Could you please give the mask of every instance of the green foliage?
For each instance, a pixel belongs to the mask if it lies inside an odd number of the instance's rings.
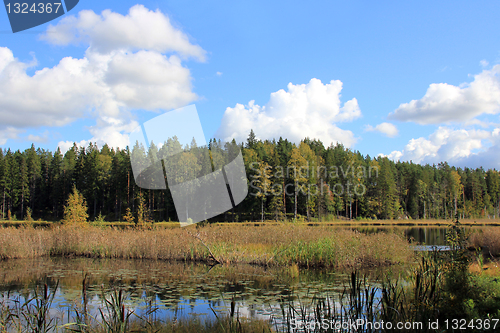
[[[88,220],[87,206],[86,201],[83,195],[73,186],[73,192],[70,194],[64,209],[64,214],[63,223],[86,223]]]
[[[260,140],[252,130],[246,142],[238,144],[234,141],[225,145],[214,139],[210,140],[210,158],[214,165],[219,166],[230,161],[222,161],[224,149],[232,159],[237,156],[230,151],[242,150],[248,183],[268,190],[268,196],[248,195],[233,213],[217,216],[216,220],[233,218],[237,214],[240,220],[284,220],[306,216],[307,220],[322,220],[329,215],[354,219],[362,218],[379,219],[426,218],[447,219],[458,214],[462,218],[500,218],[500,173],[496,170],[456,168],[443,162],[435,166],[415,164],[411,162],[395,162],[383,157],[372,158],[338,144],[326,146],[320,141],[306,138],[296,145],[283,138],[276,140]],[[177,138],[168,138],[162,146],[152,145],[148,151],[138,144],[123,150],[110,148],[106,144],[100,149],[94,142],[83,148],[75,144],[63,155],[58,148],[54,153],[33,146],[25,150],[0,149],[0,216],[6,219],[9,209],[12,216],[25,217],[29,206],[33,217],[56,221],[63,217],[65,201],[75,186],[87,201],[91,220],[95,220],[99,212],[110,220],[119,220],[128,210],[138,213],[137,195],[142,191],[135,181],[130,162],[131,157],[143,162],[163,156],[177,156],[163,160],[165,168],[174,182],[181,183],[213,171],[207,169],[212,163],[206,163],[202,166],[194,162],[203,157],[203,150],[194,142],[183,148]],[[143,198],[147,213],[142,219],[161,220],[176,220],[173,198],[166,182],[167,190],[153,191]],[[263,172],[259,168],[265,167],[265,177],[258,178]],[[250,194],[256,190],[249,188]],[[300,169],[303,173],[293,172]]]
[[[96,218],[94,220],[95,223],[100,224],[104,223],[106,222],[104,217],[101,213],[101,211]]]
[[[445,286],[444,288],[446,304],[447,304],[446,311],[450,317],[456,318],[463,317],[467,314],[468,301],[472,295],[473,290],[471,289],[469,267],[471,260],[467,246],[468,235],[466,230],[459,221],[457,215],[456,219],[453,223],[449,225],[446,235],[447,244],[451,247],[447,254],[446,263],[444,267]]]
[[[123,217],[124,220],[129,223],[134,223],[135,219],[130,208],[128,207],[127,206],[126,213]]]
[[[137,217],[136,224],[138,227],[142,227],[145,225],[147,218],[147,209],[145,203],[144,195],[142,192],[138,197],[137,213]]]
[[[32,215],[32,211],[30,207],[29,206],[26,210],[26,215],[25,220],[28,221],[33,221]]]

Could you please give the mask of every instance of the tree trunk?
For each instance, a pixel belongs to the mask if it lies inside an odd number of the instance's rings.
[[[425,220],[426,216],[426,203],[424,199],[424,215],[423,217]]]
[[[446,193],[444,199],[443,205],[444,203],[445,218],[445,219],[449,218],[447,216],[447,208],[446,197]]]
[[[115,220],[119,220],[118,209],[118,193],[116,188],[115,193]]]
[[[358,199],[356,199],[355,204],[355,216],[357,219],[358,215]]]
[[[349,213],[350,217],[349,217],[351,221],[353,218],[353,212],[352,205],[353,207],[352,202],[352,198],[350,198],[349,207]]]
[[[295,196],[294,205],[294,218],[296,221],[297,217],[297,200],[298,188],[297,190],[298,185],[296,181],[295,184],[295,191],[294,198]]]
[[[283,176],[283,191],[282,189],[283,195],[283,204],[284,218],[286,221],[286,202],[285,183],[285,179]]]
[[[130,208],[130,194],[129,196],[130,192],[130,172],[128,172],[128,177],[127,175],[128,179],[127,192],[127,207]]]
[[[24,184],[22,187],[22,194],[21,209],[21,219],[23,219],[24,203]]]
[[[463,212],[463,219],[465,219],[465,185],[463,188],[463,203],[464,207]]]
[[[264,196],[262,196],[261,203],[261,222],[263,222],[264,218]]]
[[[458,215],[457,214],[457,197],[455,194],[454,201],[454,216]]]
[[[310,190],[308,190],[307,200],[306,204],[307,212],[307,220],[310,221],[310,212],[309,208],[310,192],[309,194]]]

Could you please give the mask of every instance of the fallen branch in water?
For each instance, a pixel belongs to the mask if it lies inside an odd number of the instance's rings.
[[[199,240],[199,241],[208,251],[210,255],[209,258],[213,260],[217,264],[218,264],[222,265],[222,261],[217,259],[213,253],[208,245],[203,241],[199,235],[199,231],[196,235],[191,233],[192,232],[188,232],[188,234],[195,238]]]

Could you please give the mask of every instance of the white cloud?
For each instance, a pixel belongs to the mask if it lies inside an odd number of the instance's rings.
[[[10,139],[16,139],[19,135],[20,134],[24,132],[23,130],[17,129],[13,127],[8,127],[0,131],[0,146],[6,144],[6,142]]]
[[[131,108],[143,108],[152,110],[161,108],[166,109],[182,106],[196,99],[196,95],[192,92],[191,79],[189,69],[183,67],[179,58],[174,55],[169,57],[163,55],[156,52],[142,50],[134,54],[124,53],[123,52],[115,54],[108,63],[108,67],[103,81],[111,88],[111,91],[117,100]]]
[[[175,54],[167,56],[159,51],[174,50],[182,56],[188,55],[200,57],[203,52],[183,38],[183,33],[171,27],[167,17],[159,12],[150,12],[142,6],[133,6],[126,17],[107,11],[100,16],[94,16],[88,11],[50,28],[46,38],[53,42],[62,40],[58,29],[69,31],[76,29],[87,37],[86,41],[91,45],[81,59],[66,57],[60,60],[58,64],[51,68],[43,68],[31,76],[25,71],[33,64],[24,63],[15,58],[11,50],[0,46],[0,144],[5,144],[7,139],[15,138],[24,128],[37,128],[43,126],[63,126],[83,117],[91,117],[96,119],[96,125],[91,127],[90,131],[93,136],[89,141],[112,146],[125,147],[127,140],[127,134],[136,123],[132,120],[130,110],[137,109],[147,110],[172,109],[185,106],[198,98],[192,90],[192,80],[189,69],[184,67],[179,56]],[[126,29],[125,34],[114,34],[116,41],[112,42],[112,35],[102,36],[101,29],[111,29],[127,22],[141,30],[150,24],[153,36],[146,36],[141,43],[139,38]],[[109,53],[99,53],[105,44],[115,45],[108,49]],[[141,47],[148,47],[153,50],[129,51]],[[170,42],[161,41],[162,37],[168,38]]]
[[[47,142],[49,134],[49,132],[47,131],[43,131],[45,132],[41,135],[37,135],[29,134],[26,138],[27,141],[34,142],[39,142],[37,143],[43,142]]]
[[[205,60],[205,52],[200,46],[191,44],[186,34],[172,26],[168,17],[163,14],[158,10],[152,11],[141,5],[132,6],[126,16],[105,9],[100,16],[91,10],[83,10],[79,12],[77,17],[73,16],[64,17],[56,26],[49,25],[47,31],[41,38],[53,44],[62,45],[85,43],[90,45],[93,50],[100,53],[107,53],[117,50],[134,50],[145,49],[161,53],[170,52],[176,52],[185,57],[194,57],[200,60]]]
[[[90,128],[90,132],[93,136],[92,142],[97,142],[101,144],[106,143],[111,146],[123,148],[127,146],[129,142],[128,138],[128,134],[140,125],[135,121],[128,121],[126,122],[116,118],[112,117],[102,117],[98,119],[98,120],[96,125]]]
[[[439,127],[436,131],[427,138],[422,137],[415,139],[411,139],[402,151],[394,151],[387,155],[390,158],[395,160],[410,161],[423,164],[429,163],[430,164],[446,161],[453,165],[474,167],[499,168],[500,164],[500,154],[495,152],[500,152],[500,129],[496,128],[491,131],[471,129],[454,129],[447,127]]]
[[[393,120],[410,121],[422,124],[437,124],[455,122],[465,122],[483,114],[496,114],[500,112],[500,65],[496,65],[490,70],[484,70],[479,74],[474,76],[473,82],[469,83],[465,83],[459,86],[450,85],[445,83],[431,84],[423,98],[406,103],[400,105],[394,112],[389,114],[388,118]]]
[[[361,117],[361,112],[355,97],[341,105],[340,99],[342,87],[342,81],[334,80],[327,84],[323,84],[320,80],[313,78],[309,83],[295,85],[289,82],[287,91],[282,89],[271,94],[269,100],[266,105],[260,106],[251,101],[247,105],[237,104],[234,108],[228,107],[224,114],[221,125],[215,136],[228,140],[234,138],[239,142],[245,141],[251,129],[255,131],[257,137],[261,139],[270,139],[282,136],[294,142],[298,142],[306,137],[320,139],[326,146],[331,143],[342,142],[345,146],[350,147],[357,141],[351,131],[341,129],[334,123],[349,121]]]
[[[489,65],[489,62],[488,61],[483,59],[483,60],[480,61],[480,65],[483,67],[485,67]]]
[[[369,132],[372,131],[380,132],[381,133],[388,137],[394,137],[398,135],[398,130],[395,125],[394,125],[390,123],[384,122],[374,127],[370,125],[365,126],[365,131]]]
[[[217,71],[216,74],[218,76],[222,76],[223,73],[219,71]]]
[[[81,147],[86,147],[93,141],[85,140],[81,140],[80,142],[66,141],[60,141],[58,144],[59,149],[60,147],[61,153],[64,155],[75,143],[79,149]]]

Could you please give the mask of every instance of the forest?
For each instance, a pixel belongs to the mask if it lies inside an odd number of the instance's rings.
[[[212,138],[209,143],[210,151],[231,149],[237,146],[241,149],[247,175],[249,195],[232,210],[213,218],[214,221],[240,221],[289,220],[328,221],[336,218],[353,219],[449,219],[457,215],[462,218],[498,218],[500,206],[500,173],[494,169],[490,170],[452,167],[445,161],[435,165],[422,165],[409,162],[392,161],[385,157],[371,157],[338,144],[325,147],[321,141],[306,138],[297,145],[285,139],[261,141],[251,131],[245,143],[223,143]],[[148,153],[140,146],[123,149],[115,149],[105,145],[101,148],[92,143],[85,147],[74,146],[63,154],[59,148],[54,152],[33,146],[25,150],[0,149],[0,211],[2,220],[31,219],[58,221],[62,219],[65,205],[74,186],[86,198],[89,220],[124,221],[141,214],[146,221],[178,221],[173,200],[167,185],[167,190],[146,190],[136,186],[130,161],[133,154],[146,154],[174,148],[188,156],[195,153],[196,142],[182,147],[175,137],[157,146],[152,144]]]

